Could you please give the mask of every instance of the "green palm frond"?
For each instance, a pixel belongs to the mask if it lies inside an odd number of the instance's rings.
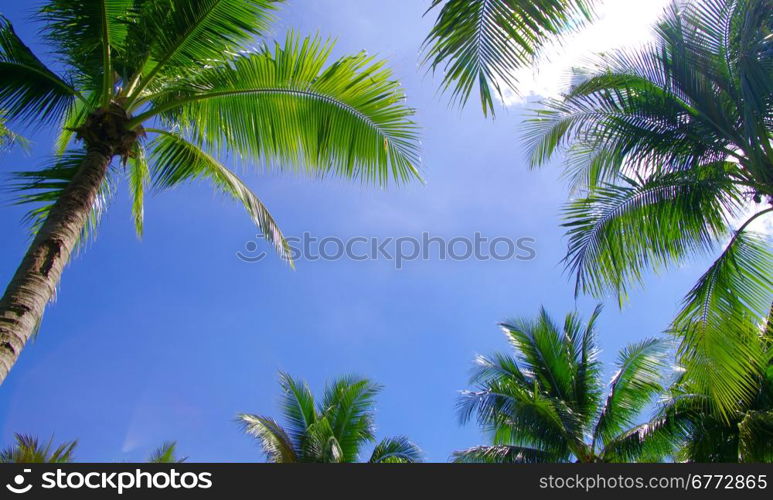
[[[614,437],[605,444],[603,450],[602,461],[609,463],[660,463],[673,456],[684,438],[688,417],[683,414],[657,417],[645,423],[636,426]]]
[[[479,446],[460,451],[454,452],[451,459],[455,463],[472,463],[493,464],[510,463],[519,464],[542,463],[553,463],[561,461],[562,457],[555,455],[536,449],[516,446],[504,445],[499,445],[495,446]]]
[[[303,461],[317,463],[345,463],[352,460],[346,460],[344,451],[329,420],[325,417],[321,417],[306,429],[306,438],[303,447]]]
[[[153,451],[148,459],[148,463],[182,463],[186,461],[188,457],[183,457],[181,458],[177,456],[176,451],[177,443],[173,441],[168,441],[163,443],[160,447]]]
[[[666,346],[664,342],[656,339],[649,339],[627,346],[618,353],[617,370],[611,382],[607,399],[598,417],[593,439],[595,445],[605,446],[620,434],[628,431],[635,423],[635,419],[648,403],[664,389],[662,385],[663,377]],[[650,432],[650,428],[643,428],[636,432]]]
[[[164,189],[197,179],[206,179],[212,182],[217,189],[242,203],[254,222],[262,232],[267,241],[273,245],[281,257],[290,260],[290,248],[277,224],[263,203],[235,173],[181,135],[156,129],[147,130],[159,134],[148,144],[149,154],[149,167],[153,180],[153,184],[156,189]],[[133,163],[143,160],[141,154],[133,159]]]
[[[11,184],[10,189],[17,194],[16,204],[30,204],[34,206],[25,214],[25,222],[30,225],[32,234],[36,234],[48,215],[49,211],[62,192],[69,184],[86,156],[85,151],[71,150],[53,159],[39,170],[23,171],[13,173],[15,181]],[[90,214],[80,236],[78,245],[83,246],[96,236],[98,227],[113,195],[114,189],[110,171],[104,181],[93,204]]]
[[[418,447],[405,436],[397,436],[399,437],[386,438],[379,442],[374,449],[368,463],[418,463],[422,461],[422,452]]]
[[[566,209],[564,226],[568,228],[569,246],[565,261],[568,267],[576,276],[576,293],[584,292],[599,296],[611,290],[622,299],[626,296],[629,282],[641,283],[645,270],[652,269],[659,270],[676,260],[690,256],[704,254],[714,249],[717,239],[727,232],[728,218],[741,212],[742,192],[727,177],[727,173],[735,171],[733,164],[719,163],[701,169],[653,175],[644,179],[626,178],[626,185],[604,185],[586,196],[573,201]]]
[[[132,100],[143,99],[170,80],[190,76],[207,65],[224,62],[256,37],[266,32],[273,18],[271,14],[279,0],[188,0],[184,2],[150,1],[141,3],[136,10],[136,21],[129,27],[126,46],[128,51],[121,71],[127,78],[124,92]]]
[[[600,304],[596,307],[583,328],[577,314],[567,314],[566,319],[565,331],[573,346],[573,356],[575,360],[576,371],[574,375],[574,400],[579,413],[587,416],[582,425],[589,425],[591,416],[596,414],[601,403],[602,394],[601,377],[601,365],[598,359],[599,350],[596,344],[596,323],[604,307]],[[570,328],[570,321],[574,326]]]
[[[295,446],[296,452],[301,455],[309,427],[319,419],[316,408],[314,398],[308,385],[303,381],[294,379],[288,374],[281,372],[279,376],[282,392],[281,411],[287,423],[286,427],[287,432]]]
[[[15,145],[20,145],[27,150],[29,143],[27,139],[17,134],[7,127],[3,118],[2,113],[0,113],[0,152],[7,151]]]
[[[445,91],[451,90],[452,101],[462,105],[466,103],[477,85],[484,115],[494,112],[493,96],[497,95],[501,98],[506,89],[518,93],[518,83],[514,73],[519,69],[526,67],[534,61],[539,49],[551,41],[558,39],[564,33],[576,28],[592,18],[594,0],[433,0],[429,10],[440,7],[434,27],[424,42],[424,62],[434,70],[442,68],[444,72],[442,87]]]
[[[765,348],[758,340],[762,333],[761,325],[766,319],[773,301],[773,257],[769,239],[745,230],[746,224],[733,236],[722,254],[699,280],[685,299],[684,305],[672,326],[673,332],[683,339],[679,357],[698,393],[709,395],[715,409],[726,417],[743,401],[748,401],[756,391],[757,380],[768,361]],[[757,215],[773,211],[769,209]]]
[[[476,361],[476,366],[472,379],[476,386],[475,390],[462,392],[458,402],[458,410],[461,423],[466,423],[475,415],[478,424],[492,435],[492,440],[499,444],[514,444],[519,446],[534,447],[549,451],[558,456],[568,456],[570,452],[567,442],[570,431],[578,428],[577,422],[579,415],[561,404],[554,404],[557,399],[541,387],[539,381],[531,378],[531,373],[523,373],[516,360],[504,355],[498,354],[491,358],[479,356]]]
[[[374,412],[375,398],[381,390],[380,386],[367,379],[348,376],[339,378],[325,388],[323,399],[320,403],[319,413],[330,423],[333,435],[339,444],[343,454],[342,459],[347,462],[355,461],[358,457],[360,446],[375,439],[374,430]]]
[[[747,463],[773,463],[773,411],[770,410],[766,411],[751,411],[746,414],[743,419],[738,425],[739,431],[739,461]]]
[[[286,166],[303,164],[311,173],[327,173],[384,184],[390,179],[405,181],[419,176],[416,127],[410,119],[414,111],[403,104],[404,96],[399,85],[381,63],[364,53],[342,58],[327,66],[332,45],[317,38],[301,39],[290,33],[284,45],[276,44],[273,51],[267,46],[235,57],[227,64],[204,69],[151,97],[153,108],[133,121],[139,123],[153,116],[179,124],[195,133],[194,140],[213,152],[227,150],[270,164]]]
[[[75,0],[50,0],[40,8],[39,14],[45,25],[44,33],[48,41],[60,57],[76,72],[79,86],[97,95],[101,104],[105,106],[110,102],[116,81],[113,60],[122,57],[127,48],[124,43],[132,16],[134,0],[93,0],[86,2]]]
[[[593,325],[600,311],[595,311],[590,321],[584,329],[578,316],[574,313],[567,315],[562,330],[553,322],[545,310],[541,309],[539,317],[536,321],[518,320],[500,325],[519,356],[518,364],[534,378],[543,389],[561,399],[576,404],[581,400],[584,408],[592,408],[597,402],[599,388],[592,386],[595,382],[598,368],[595,353]],[[577,386],[578,376],[590,385]]]
[[[544,394],[518,386],[510,381],[492,381],[475,391],[463,391],[458,404],[461,423],[466,423],[475,413],[478,424],[492,436],[492,441],[498,445],[507,443],[519,446],[534,447],[547,451],[554,456],[567,458],[571,455],[569,430],[563,423],[577,417],[564,408],[557,408],[552,399]]]
[[[141,237],[144,231],[144,199],[146,188],[149,183],[151,178],[149,165],[146,156],[145,148],[139,143],[135,145],[133,154],[127,161],[126,165],[128,172],[128,180],[129,188],[132,200],[132,214],[137,235]]]
[[[16,444],[0,451],[0,463],[67,463],[72,461],[74,448],[77,444],[77,441],[66,442],[54,448],[53,437],[46,443],[42,443],[35,437],[16,433],[15,438]]]
[[[54,142],[54,155],[63,155],[69,148],[74,147],[75,140],[77,136],[76,132],[79,127],[83,125],[90,113],[99,107],[98,94],[92,93],[82,99],[77,99],[71,103],[69,108],[62,118],[58,134]]]
[[[4,17],[0,16],[0,108],[5,119],[16,120],[28,125],[40,125],[60,120],[79,93],[67,82],[45,66],[17,36],[10,22]]]
[[[740,400],[724,414],[716,411],[713,393],[706,392],[706,384],[696,380],[689,370],[684,371],[669,390],[655,418],[650,424],[665,442],[672,441],[675,451],[672,455],[678,460],[702,463],[723,463],[751,461],[767,462],[771,460],[770,451],[771,431],[769,413],[773,399],[773,351],[769,337],[757,336],[754,340],[757,344],[757,350],[765,352],[764,357],[767,361],[767,370],[753,378],[753,397]],[[623,442],[623,452],[629,443]]]
[[[291,439],[283,428],[274,420],[270,418],[257,415],[247,414],[241,414],[236,418],[241,424],[244,432],[258,439],[269,462],[274,463],[291,463],[298,462],[298,457],[296,453],[296,448]]]

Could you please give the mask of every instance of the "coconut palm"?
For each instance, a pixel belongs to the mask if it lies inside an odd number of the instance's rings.
[[[674,457],[680,461],[705,463],[764,462],[769,463],[773,462],[773,369],[769,369],[767,373],[759,379],[757,393],[750,403],[740,405],[725,417],[720,416],[710,410],[710,401],[706,395],[695,390],[688,377],[684,377],[671,390],[659,417],[653,420],[650,425],[672,440],[675,448]]]
[[[484,115],[494,112],[493,98],[497,96],[501,98],[506,90],[518,93],[517,70],[527,67],[535,61],[540,49],[550,42],[561,40],[563,34],[579,27],[592,18],[595,0],[433,0],[428,12],[435,9],[439,12],[433,28],[424,43],[424,62],[434,70],[442,68],[444,72],[442,89],[451,92],[452,100],[462,105],[467,102],[477,86]]]
[[[650,433],[672,442],[674,447],[673,456],[678,461],[706,463],[760,462],[773,463],[773,326],[772,317],[768,320],[767,331],[758,337],[759,347],[767,357],[767,369],[755,379],[754,397],[747,403],[739,404],[723,417],[711,410],[710,396],[702,392],[702,387],[695,384],[687,372],[683,373],[674,383],[661,403],[659,412],[649,424]]]
[[[0,451],[0,463],[67,463],[72,461],[73,453],[77,441],[66,442],[54,448],[53,437],[47,443],[41,443],[37,438],[27,435],[19,434],[15,434],[16,444]]]
[[[773,146],[770,139],[773,120],[773,0],[700,0],[673,3],[657,26],[657,42],[645,48],[608,54],[561,100],[548,100],[530,123],[528,138],[533,148],[532,164],[541,165],[560,151],[566,155],[567,172],[579,194],[566,210],[569,245],[565,262],[576,275],[576,290],[598,296],[611,292],[624,299],[631,285],[641,283],[651,270],[657,271],[696,256],[713,256],[715,260],[686,297],[682,309],[671,328],[682,337],[681,360],[700,393],[707,394],[719,412],[728,414],[739,401],[749,402],[754,396],[755,382],[764,366],[764,354],[754,340],[773,300],[773,260],[769,238],[754,232],[752,223],[770,221],[773,210]]]
[[[258,439],[269,462],[278,463],[310,462],[323,463],[349,463],[358,461],[364,445],[375,442],[374,415],[375,397],[382,388],[367,379],[352,377],[340,377],[327,386],[321,402],[316,402],[307,384],[281,372],[280,383],[282,391],[282,411],[286,421],[284,427],[271,417],[249,414],[239,414],[238,419],[246,433]],[[413,463],[421,461],[421,453],[417,446],[402,436],[381,440],[372,451],[368,463]]]
[[[41,169],[19,175],[23,201],[34,202],[35,238],[0,302],[0,382],[4,379],[38,325],[75,245],[91,233],[118,176],[125,176],[132,201],[133,218],[140,234],[143,227],[143,198],[148,188],[166,189],[194,179],[208,180],[219,190],[241,202],[269,242],[275,246],[279,254],[289,259],[289,248],[276,223],[258,197],[217,158],[231,157],[252,164],[319,175],[335,175],[383,184],[391,180],[405,181],[417,176],[418,144],[412,109],[405,106],[403,91],[384,64],[363,52],[331,61],[332,43],[291,34],[282,42],[256,44],[255,39],[266,34],[278,2],[271,0],[49,0],[37,13],[44,38],[57,58],[56,70],[48,66],[22,42],[7,19],[0,19],[0,106],[10,123],[50,127],[59,132],[54,159]]]
[[[663,389],[661,384],[665,349],[663,341],[648,339],[628,346],[619,352],[616,370],[605,394],[597,354],[595,324],[602,308],[598,307],[585,325],[576,313],[567,314],[562,325],[555,323],[543,308],[535,320],[522,319],[500,324],[516,355],[498,353],[491,357],[478,357],[472,381],[476,389],[463,392],[459,402],[460,419],[464,424],[474,417],[491,438],[491,444],[456,452],[453,459],[458,462],[508,463],[601,462],[657,461],[671,451],[669,436],[651,432],[646,425],[635,425],[640,413]]]

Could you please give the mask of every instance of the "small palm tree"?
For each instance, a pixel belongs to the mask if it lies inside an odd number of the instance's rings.
[[[287,423],[284,427],[270,417],[248,414],[242,414],[237,417],[246,433],[258,439],[269,461],[275,463],[313,462],[320,463],[349,463],[358,461],[362,447],[368,443],[375,442],[374,411],[375,397],[382,388],[366,379],[351,377],[342,377],[327,386],[322,401],[316,403],[307,384],[281,372],[280,383],[282,391],[282,410]],[[417,446],[403,436],[384,439],[376,445],[368,461],[372,463],[413,463],[421,461],[421,453]]]
[[[665,350],[663,342],[651,339],[630,345],[619,352],[616,372],[605,395],[595,339],[595,323],[602,308],[598,307],[584,326],[576,313],[568,314],[562,326],[557,325],[543,309],[535,321],[518,320],[500,325],[517,355],[496,354],[492,357],[478,357],[473,379],[477,389],[463,392],[459,405],[461,421],[466,424],[475,415],[479,424],[491,435],[491,444],[456,452],[453,459],[458,462],[512,463],[597,462],[657,461],[671,450],[667,436],[652,433],[646,425],[635,425],[640,412],[662,391],[661,380]]]
[[[682,337],[681,360],[699,393],[707,394],[720,414],[730,414],[740,401],[748,403],[754,396],[755,381],[765,367],[765,355],[754,340],[773,300],[773,257],[769,238],[754,232],[751,223],[772,219],[773,203],[773,0],[699,0],[673,3],[657,26],[657,42],[645,48],[608,54],[562,100],[548,100],[532,121],[528,138],[533,148],[533,165],[542,165],[558,151],[565,151],[567,172],[580,194],[565,211],[569,242],[566,264],[576,275],[577,291],[600,296],[612,291],[623,299],[632,283],[640,283],[650,270],[660,270],[698,255],[714,255],[716,259],[689,293],[671,329]]]
[[[444,90],[451,90],[453,101],[463,105],[468,101],[473,91],[477,86],[484,115],[494,112],[494,96],[502,98],[505,89],[518,93],[517,70],[528,66],[534,62],[541,48],[551,41],[560,40],[563,34],[579,27],[594,17],[593,10],[596,0],[433,0],[429,10],[440,9],[434,26],[424,43],[425,55],[424,63],[429,64],[432,69],[443,68],[444,74],[442,86]]]
[[[93,231],[115,179],[124,175],[133,200],[132,211],[138,234],[143,230],[143,198],[150,186],[162,191],[188,181],[205,180],[244,205],[251,218],[283,257],[290,259],[289,246],[266,207],[238,176],[217,159],[229,156],[246,162],[316,175],[335,175],[382,184],[417,178],[418,144],[412,109],[404,104],[404,92],[381,62],[363,52],[329,62],[333,44],[289,34],[284,42],[256,44],[255,39],[267,34],[278,0],[48,0],[37,13],[44,39],[57,57],[58,72],[44,64],[16,34],[10,22],[0,16],[0,107],[11,124],[49,126],[58,134],[55,158],[42,169],[19,174],[23,201],[37,204],[31,213],[36,235],[0,302],[0,383],[4,380],[32,333],[36,330],[74,247]]]
[[[0,451],[0,463],[67,463],[72,461],[73,453],[77,441],[66,442],[54,448],[53,437],[46,443],[42,443],[36,438],[31,436],[20,434],[15,434],[16,444]]]
[[[176,451],[177,442],[169,441],[163,443],[160,447],[153,451],[148,460],[148,463],[182,463],[186,461],[188,457],[178,457]]]

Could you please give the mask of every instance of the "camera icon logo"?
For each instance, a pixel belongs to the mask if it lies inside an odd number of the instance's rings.
[[[17,474],[13,479],[13,484],[10,483],[6,484],[6,488],[13,493],[18,494],[22,494],[28,492],[32,488],[32,484],[28,484],[24,486],[26,479],[23,474]],[[26,474],[31,472],[31,469],[25,469],[22,471]]]

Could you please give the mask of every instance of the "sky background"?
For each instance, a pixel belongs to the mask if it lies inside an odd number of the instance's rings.
[[[299,261],[294,271],[273,255],[255,264],[244,263],[235,256],[257,238],[255,229],[241,207],[200,182],[147,198],[144,239],[135,237],[124,183],[120,187],[96,239],[66,270],[56,303],[49,307],[39,337],[29,344],[0,391],[0,445],[10,444],[14,432],[79,441],[76,457],[79,461],[140,461],[165,440],[178,440],[179,451],[194,461],[263,461],[258,444],[241,433],[233,418],[240,411],[278,416],[278,370],[306,379],[317,394],[331,378],[348,373],[369,377],[383,385],[376,416],[378,438],[404,433],[419,444],[429,461],[445,461],[454,450],[486,442],[475,425],[460,426],[454,409],[459,390],[466,388],[474,355],[508,349],[496,323],[517,316],[534,317],[542,304],[557,318],[576,308],[587,318],[596,302],[589,298],[574,299],[573,287],[560,262],[566,248],[559,214],[568,197],[558,164],[530,172],[520,137],[522,116],[540,95],[557,95],[569,68],[593,52],[646,41],[663,1],[608,0],[597,25],[576,36],[564,50],[553,49],[538,73],[523,72],[525,96],[509,96],[494,121],[483,118],[475,101],[464,111],[448,107],[448,100],[437,92],[438,80],[418,66],[418,50],[435,17],[422,16],[430,2],[413,0],[294,0],[283,6],[271,37],[281,38],[287,29],[337,38],[336,56],[363,50],[387,59],[405,89],[422,128],[422,171],[427,183],[381,189],[333,179],[322,180],[245,170],[243,177],[268,206],[286,235],[414,237],[426,232],[443,237],[532,237],[537,255],[533,261],[416,261],[397,271],[392,261]],[[625,344],[662,333],[706,262],[696,261],[647,280],[647,290],[636,291],[622,310],[610,299],[598,325],[603,358],[610,378],[617,350]],[[0,282],[7,285],[30,240],[21,219],[26,209],[12,205],[9,193],[3,192],[0,222]],[[0,174],[37,167],[52,150],[51,135],[38,132],[30,154],[15,151],[0,158]],[[2,0],[0,9],[32,48],[42,51],[27,3]]]

